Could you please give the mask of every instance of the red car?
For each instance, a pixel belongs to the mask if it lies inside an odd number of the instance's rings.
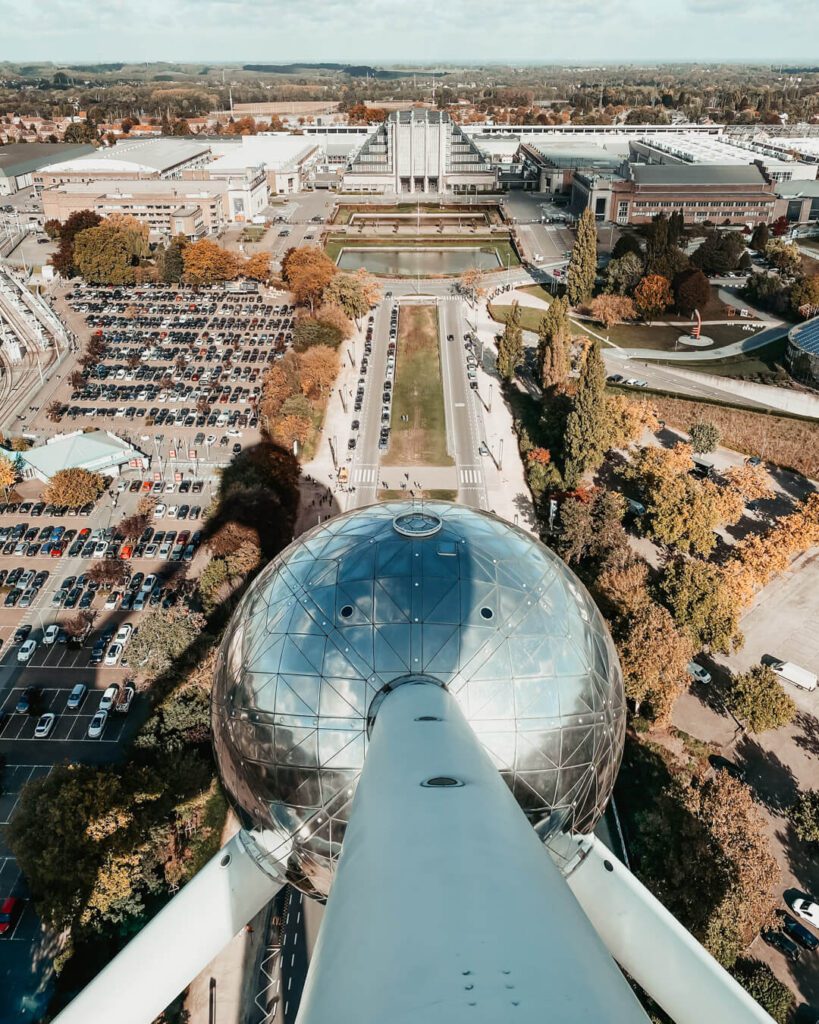
[[[64,553],[64,548],[62,544],[59,544],[52,548],[50,553],[50,557],[54,558],[61,557]]]
[[[22,901],[13,897],[9,897],[0,902],[0,935],[6,934],[12,930],[22,908]]]

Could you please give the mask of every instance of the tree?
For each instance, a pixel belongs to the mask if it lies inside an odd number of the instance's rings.
[[[43,500],[56,505],[64,505],[70,508],[76,508],[96,501],[103,490],[105,485],[103,477],[99,474],[81,468],[74,468],[59,471],[52,476],[43,491]]]
[[[567,419],[564,452],[565,458],[564,477],[568,486],[575,486],[586,473],[597,469],[602,461],[607,430],[605,395],[605,370],[598,340],[594,339],[589,346],[581,369],[571,411]]]
[[[689,426],[689,436],[692,449],[695,453],[706,454],[714,451],[720,443],[720,434],[718,428],[713,424],[706,421],[702,421]]]
[[[74,263],[74,241],[77,235],[87,229],[95,227],[102,222],[102,218],[96,213],[90,210],[80,210],[71,214],[62,225],[60,232],[60,244],[57,252],[52,255],[51,262],[56,271],[64,277],[70,277],[76,274]]]
[[[743,237],[740,233],[730,231],[724,232],[712,231],[690,258],[691,265],[698,268],[709,274],[717,274],[736,270],[740,258],[745,249],[745,242]]]
[[[105,588],[121,587],[129,577],[129,571],[126,561],[114,558],[106,558],[93,565],[88,574],[89,579],[93,580]]]
[[[597,270],[597,239],[595,219],[593,211],[587,207],[580,216],[567,274],[568,300],[573,307],[587,302],[592,298]]]
[[[247,259],[242,268],[242,274],[247,278],[264,283],[269,282],[271,274],[270,258],[270,254],[266,252],[257,252]]]
[[[606,408],[607,436],[604,445],[605,449],[624,448],[639,441],[646,430],[654,432],[660,427],[656,414],[646,400],[632,400],[621,394],[606,394]]]
[[[778,1024],[788,1024],[795,1002],[793,991],[776,977],[769,965],[758,960],[749,958],[740,958],[734,965],[732,973],[737,980],[771,1017]]]
[[[804,842],[819,843],[819,790],[809,790],[800,792],[795,803],[788,811],[788,817],[798,837]]]
[[[325,299],[315,312],[315,319],[321,324],[338,332],[342,340],[346,340],[353,336],[354,330],[352,323],[343,309],[334,303],[326,301],[326,292]]]
[[[301,384],[302,392],[308,397],[314,398],[327,393],[332,387],[338,372],[338,357],[334,350],[326,346],[318,345],[307,350],[300,358]]]
[[[77,271],[86,281],[97,284],[116,285],[131,285],[136,281],[135,258],[131,250],[127,233],[105,223],[79,233],[74,240],[74,265]]]
[[[315,346],[320,346],[337,349],[341,342],[349,332],[350,322],[344,317],[346,330],[339,326],[333,315],[319,318],[318,311],[316,316],[304,315],[298,317],[293,335],[293,348],[295,352],[302,353]],[[328,307],[320,307],[321,310]]]
[[[61,234],[62,224],[58,219],[51,218],[53,219],[46,220],[43,226],[43,230],[48,237],[52,240],[57,240]]]
[[[784,690],[775,673],[768,665],[759,665],[733,677],[728,700],[729,705],[739,717],[746,721],[748,729],[755,734],[789,724],[796,715],[796,705]]]
[[[565,386],[569,372],[569,351],[570,323],[568,317],[568,301],[562,296],[554,300],[540,322],[538,332],[539,339],[537,353],[537,358],[540,381],[545,390],[562,390]]]
[[[802,276],[797,279],[791,288],[789,295],[790,308],[794,317],[804,319],[811,318],[819,313],[819,273],[808,277]]]
[[[279,444],[288,449],[292,449],[295,442],[301,445],[306,443],[312,432],[312,421],[304,416],[294,415],[282,415],[274,422],[271,432],[273,439]]]
[[[629,617],[617,643],[623,670],[626,695],[633,700],[638,711],[643,701],[649,701],[654,719],[661,725],[669,723],[675,701],[689,683],[687,669],[692,653],[691,641],[677,630],[669,612],[659,605],[651,602],[641,606]]]
[[[332,277],[325,290],[322,297],[323,302],[334,304],[342,309],[346,316],[357,321],[368,313],[371,305],[372,289],[371,281],[357,274],[351,274],[337,273]]]
[[[580,497],[566,497],[560,505],[559,532],[556,548],[561,556],[569,565],[593,562],[598,566],[610,551],[628,543],[622,525],[622,520],[625,513],[625,502],[620,494],[601,488],[594,490],[590,501]]]
[[[69,637],[75,639],[84,640],[90,631],[96,616],[96,612],[92,610],[88,609],[79,611],[76,615],[62,621],[61,626]]]
[[[169,670],[191,649],[205,626],[204,616],[184,606],[178,604],[166,609],[156,609],[143,618],[138,634],[132,638],[129,644],[130,663],[141,673],[149,679],[155,679]]]
[[[88,118],[83,121],[73,122],[66,127],[63,137],[63,142],[75,144],[96,144],[98,140],[98,133],[96,127],[92,121]]]
[[[636,306],[641,316],[650,323],[673,303],[673,298],[668,280],[660,275],[647,275],[641,279],[635,290],[634,298]]]
[[[642,267],[643,251],[639,238],[631,232],[628,231],[621,234],[614,246],[611,252],[611,258],[613,263],[628,254],[636,255]]]
[[[262,394],[260,406],[262,413],[272,419],[276,417],[285,400],[293,393],[293,387],[286,372],[279,363],[274,363],[269,368],[262,381]]]
[[[183,250],[184,246],[174,239],[161,254],[161,258],[157,259],[160,279],[166,283],[180,283],[184,274]]]
[[[209,285],[235,279],[239,274],[239,261],[235,255],[208,239],[201,239],[186,246],[182,253],[184,269],[184,278],[187,283],[197,285]]]
[[[592,300],[590,308],[592,316],[607,329],[626,320],[635,318],[637,314],[634,302],[625,295],[609,294],[603,293]]]
[[[151,515],[147,512],[135,512],[135,513],[121,520],[118,528],[120,533],[128,540],[137,540],[151,523]]]
[[[0,455],[0,489],[6,490],[11,488],[15,484],[18,475],[13,462],[4,455]]]
[[[610,260],[605,272],[605,291],[614,294],[627,295],[633,292],[643,276],[644,270],[641,258],[632,252],[628,252],[619,258]]]
[[[762,465],[751,465],[746,463],[738,466],[731,467],[722,474],[727,486],[737,492],[745,502],[767,499],[773,496],[773,492],[768,475]]]
[[[774,239],[767,244],[765,251],[765,256],[774,268],[782,275],[793,278],[800,272],[802,264],[799,249],[795,244],[785,242],[780,239]]]
[[[711,299],[711,288],[708,279],[702,271],[694,267],[676,275],[673,280],[673,289],[676,308],[683,316],[691,316],[695,310],[703,310]]]
[[[660,589],[672,613],[676,626],[688,635],[696,651],[706,647],[716,652],[727,654],[741,646],[743,638],[739,625],[739,609],[730,585],[718,567],[704,560],[676,557],[666,565]]]
[[[309,305],[312,310],[321,301],[324,291],[339,271],[324,251],[313,245],[287,249],[281,261],[282,277],[293,293],[295,301],[300,305]]]
[[[770,240],[770,234],[767,223],[760,223],[754,230],[751,237],[750,246],[753,250],[761,254],[764,253]]]
[[[497,365],[499,374],[503,380],[509,382],[514,379],[517,366],[523,361],[524,352],[522,332],[520,325],[520,312],[519,305],[516,301],[506,319],[506,325],[498,347]]]

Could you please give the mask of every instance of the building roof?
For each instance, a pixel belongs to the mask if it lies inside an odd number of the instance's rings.
[[[790,339],[801,350],[812,355],[819,355],[819,316],[808,321],[793,328],[790,333]]]
[[[87,433],[77,432],[57,437],[51,441],[21,453],[24,462],[42,477],[49,478],[61,470],[72,468],[84,468],[95,471],[118,465],[141,455],[139,451],[115,435],[105,431],[92,431]]]
[[[51,164],[46,168],[49,173],[96,173],[151,174],[162,173],[188,161],[193,160],[209,151],[209,144],[185,139],[158,138],[122,141],[110,148],[97,150],[90,155]]]
[[[55,185],[43,191],[44,196],[50,193],[87,196],[101,200],[107,198],[132,198],[136,196],[151,196],[172,197],[181,201],[204,199],[225,193],[224,183],[218,181],[170,179],[145,179],[137,180],[127,179],[108,179],[92,181],[71,181]]]
[[[0,176],[13,177],[29,173],[60,159],[75,159],[94,152],[94,147],[89,144],[76,144],[34,142],[30,143],[14,143],[0,147]]]
[[[776,194],[783,198],[815,198],[819,197],[819,180],[814,179],[812,180],[796,180],[784,181],[776,183],[775,190]]]
[[[672,164],[652,165],[636,163],[629,163],[631,178],[639,184],[650,185],[761,185],[765,183],[765,177],[757,165]]]
[[[318,151],[319,146],[315,139],[282,133],[273,133],[253,136],[244,136],[234,142],[222,140],[212,143],[211,150],[216,160],[207,166],[209,171],[219,172],[263,166],[270,171],[297,169],[300,164]]]

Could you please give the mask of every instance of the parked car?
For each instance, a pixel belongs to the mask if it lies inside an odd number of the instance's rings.
[[[39,700],[40,692],[38,688],[34,687],[28,687],[24,689],[15,706],[15,713],[20,714],[27,714],[35,707]]]
[[[105,728],[108,716],[108,712],[104,710],[99,710],[93,717],[88,727],[87,734],[89,738],[93,739],[100,738]]]
[[[56,714],[49,712],[41,715],[35,727],[34,734],[34,738],[45,738],[49,736],[56,722]]]
[[[27,639],[21,646],[17,654],[17,659],[18,663],[26,663],[29,661],[37,647],[37,641],[32,639]]]
[[[129,710],[135,695],[135,687],[128,685],[123,688],[116,705],[115,710],[119,713],[127,713]]]
[[[46,629],[43,635],[42,641],[44,645],[53,645],[56,641],[59,634],[60,628],[57,623],[51,623]]]
[[[118,684],[111,684],[104,692],[100,700],[98,711],[107,711],[114,706],[118,698],[120,688]]]
[[[69,695],[66,706],[68,710],[76,710],[82,705],[88,690],[87,684],[83,683],[76,683],[72,689]]]
[[[712,680],[711,674],[704,668],[694,661],[690,661],[687,667],[688,674],[694,681],[704,685],[710,684]]]
[[[104,664],[107,666],[116,666],[123,649],[121,644],[116,643],[112,643],[108,649],[104,659]]]
[[[783,954],[791,963],[795,963],[799,961],[801,957],[801,951],[797,945],[781,931],[765,930],[762,934],[763,941]]]
[[[794,913],[806,920],[815,927],[819,928],[819,903],[812,899],[798,898],[792,902],[791,907]]]
[[[805,949],[809,951],[815,951],[819,945],[819,939],[811,932],[787,913],[781,909],[778,913],[782,930],[792,939]]]
[[[0,901],[0,935],[5,935],[12,931],[19,917],[22,910],[23,903],[20,899],[13,897],[8,897]]]

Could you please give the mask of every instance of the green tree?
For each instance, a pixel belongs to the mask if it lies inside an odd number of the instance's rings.
[[[745,249],[745,242],[743,236],[735,232],[724,232],[712,231],[690,257],[691,266],[697,267],[707,274],[718,274],[736,270],[741,256]]]
[[[770,240],[770,232],[767,224],[761,222],[754,230],[751,237],[750,246],[753,250],[759,253],[764,253]]]
[[[676,625],[690,637],[695,650],[707,647],[716,652],[727,654],[741,645],[743,640],[739,625],[739,610],[735,597],[718,566],[699,559],[675,558],[666,565],[661,584],[661,591],[672,613]]]
[[[64,277],[70,277],[76,274],[74,263],[74,242],[77,235],[87,229],[95,227],[102,222],[102,218],[96,213],[90,210],[79,210],[71,214],[61,226],[59,237],[60,244],[57,251],[51,258],[51,262],[56,271]]]
[[[808,790],[800,793],[794,805],[789,809],[788,816],[795,832],[801,840],[806,842],[819,843],[819,790]]]
[[[756,959],[744,958],[737,961],[732,970],[733,975],[746,990],[778,1024],[788,1024],[796,1000],[790,988],[779,980],[768,965]]]
[[[631,295],[644,275],[642,259],[632,252],[628,252],[619,258],[611,260],[606,269],[605,274],[606,283],[605,288],[607,292],[624,295]]]
[[[102,224],[78,234],[74,241],[74,265],[78,273],[89,283],[111,285],[124,285],[133,284],[136,278],[135,261],[125,231]]]
[[[637,256],[642,266],[643,258],[643,250],[639,238],[629,230],[620,235],[611,252],[611,257],[612,261],[618,260],[627,254],[631,253]]]
[[[702,454],[706,454],[714,451],[720,443],[720,434],[718,428],[713,424],[706,421],[702,421],[689,426],[689,434],[692,450],[697,453]]]
[[[595,219],[593,211],[587,207],[580,216],[567,274],[568,300],[574,306],[587,302],[592,298],[597,270],[597,237]]]
[[[506,325],[498,347],[497,365],[499,373],[502,379],[509,382],[514,379],[517,366],[523,361],[524,350],[522,332],[520,325],[520,310],[519,305],[516,301],[506,319]]]
[[[377,286],[373,278],[368,275],[338,273],[331,279],[322,296],[322,301],[326,303],[334,303],[343,309],[348,318],[358,320],[367,314],[373,303],[374,289],[377,293]]]
[[[162,257],[160,270],[162,280],[166,283],[180,283],[184,272],[184,266],[182,252],[182,247],[176,241],[172,241],[164,251]]]
[[[807,277],[803,276],[798,277],[791,288],[789,297],[791,312],[794,318],[806,318],[815,316],[819,310],[819,273]]]
[[[72,123],[68,125],[64,133],[63,140],[66,143],[81,144],[96,144],[98,140],[98,133],[95,125],[88,117],[86,120]]]
[[[767,244],[765,251],[765,255],[773,267],[786,277],[793,278],[799,274],[802,265],[800,252],[795,244],[787,243],[780,239],[774,239]]]
[[[768,665],[759,665],[733,677],[728,700],[729,705],[736,714],[747,723],[748,729],[753,733],[759,733],[788,724],[793,720],[796,714],[796,705],[783,688],[776,675]]]
[[[701,270],[692,268],[674,276],[672,284],[676,307],[681,314],[689,317],[696,310],[702,311],[709,302],[711,294],[710,283]]]
[[[568,301],[562,296],[554,300],[540,322],[538,332],[537,361],[540,381],[544,389],[549,390],[564,389],[569,372],[569,354],[570,322],[568,316]]]
[[[565,465],[564,477],[569,487],[576,486],[585,473],[596,470],[602,462],[607,434],[607,419],[605,397],[605,370],[598,340],[594,339],[587,349],[585,360],[581,368],[571,412],[567,418],[564,454]]]
[[[206,624],[203,616],[182,605],[176,605],[166,610],[156,609],[143,619],[137,636],[133,637],[129,645],[130,659],[135,668],[148,678],[156,678],[166,672],[187,652],[191,649]]]

